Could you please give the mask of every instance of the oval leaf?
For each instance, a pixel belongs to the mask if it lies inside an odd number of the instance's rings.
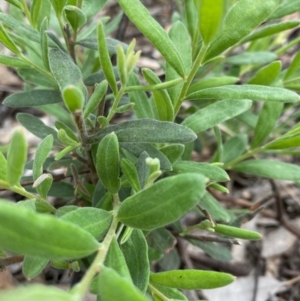
[[[145,230],[151,230],[171,223],[177,220],[189,210],[195,206],[199,199],[205,193],[205,179],[203,176],[193,173],[186,173],[167,178],[159,181],[149,188],[141,191],[122,202],[117,216],[120,221],[121,222],[128,226]]]
[[[13,252],[26,255],[37,256],[52,259],[70,259],[83,257],[91,254],[99,248],[99,243],[87,232],[74,224],[60,220],[52,216],[45,214],[38,214],[28,209],[15,207],[15,205],[5,201],[0,201],[0,237],[1,235],[0,246],[3,248]]]
[[[269,160],[265,160],[261,159],[262,160],[248,160],[237,164],[232,167],[232,169],[238,171],[256,176],[274,179],[282,180],[299,181],[300,179],[300,167],[296,165],[288,163],[276,161]]]
[[[236,99],[248,99],[260,101],[285,102],[295,102],[299,101],[299,97],[297,93],[291,91],[286,89],[275,87],[271,87],[256,85],[230,85],[226,86],[205,89],[189,94],[186,99],[192,99],[196,100],[201,99],[229,99],[227,98]]]
[[[243,99],[239,100],[235,99],[225,99],[227,100],[220,101],[212,104],[202,109],[201,109],[184,120],[182,124],[193,130],[196,133],[206,130],[218,124],[234,117],[248,110],[252,106],[252,101],[247,99]]]
[[[49,261],[50,260],[46,258],[42,258],[34,256],[25,256],[23,263],[22,270],[22,271],[24,275],[27,279],[31,279],[39,275],[46,266]]]
[[[191,269],[187,270],[176,270],[164,272],[159,273],[151,274],[150,281],[156,283],[170,287],[182,289],[192,290],[199,289],[208,289],[220,287],[230,284],[234,281],[235,277],[230,274],[218,272],[210,271],[194,270]]]

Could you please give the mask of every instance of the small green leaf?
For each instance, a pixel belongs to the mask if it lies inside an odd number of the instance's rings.
[[[61,219],[75,224],[92,235],[98,240],[102,239],[109,227],[112,219],[112,215],[111,212],[105,211],[101,209],[95,208],[85,207],[87,208],[81,208],[68,212],[61,217]]]
[[[241,43],[245,43],[251,41],[269,36],[273,36],[276,34],[286,30],[291,29],[300,25],[300,21],[298,20],[289,20],[291,21],[280,22],[280,23],[268,25],[262,28],[259,28],[258,30],[244,38]]]
[[[283,103],[271,103],[265,102],[259,114],[259,116],[254,132],[254,136],[251,143],[251,149],[255,148],[261,144],[270,134],[275,126],[282,112],[283,107]]]
[[[230,217],[226,210],[223,207],[209,192],[206,192],[199,202],[202,207],[208,211],[215,221],[216,220],[221,221],[228,222],[230,221]]]
[[[228,175],[222,168],[212,165],[208,163],[202,163],[190,161],[177,161],[173,166],[173,171],[176,173],[185,173],[192,172],[199,173],[207,177],[212,181],[222,182],[230,180]]]
[[[30,12],[32,24],[34,28],[37,28],[38,22],[42,7],[43,4],[42,3],[46,1],[40,0],[33,0],[31,5],[30,8]]]
[[[55,287],[46,286],[44,285],[35,284],[30,286],[21,287],[11,290],[4,291],[0,292],[0,299],[7,301],[51,301],[56,300],[63,301],[74,301],[78,300],[77,297],[65,291],[59,289]]]
[[[40,28],[41,36],[40,44],[41,46],[41,52],[42,58],[44,65],[49,72],[50,70],[49,56],[48,47],[48,37],[46,31],[48,28],[48,19],[49,18],[45,17],[41,24],[41,30]],[[42,2],[41,0],[40,2]]]
[[[34,278],[39,275],[46,266],[49,261],[49,259],[45,258],[41,258],[34,256],[25,256],[23,263],[22,270],[22,271],[24,275],[27,279],[31,279]]]
[[[125,158],[122,158],[121,163],[121,168],[126,178],[130,184],[136,192],[140,191],[141,189],[140,185],[137,171],[135,165],[129,160]]]
[[[66,106],[70,112],[75,113],[76,111],[80,111],[83,107],[84,103],[84,96],[81,90],[75,86],[71,85],[69,85],[65,87],[62,92],[63,99]]]
[[[270,20],[275,19],[277,19],[293,13],[299,11],[300,0],[285,0],[281,4],[280,3],[276,9],[269,18]]]
[[[289,67],[288,68],[286,73],[284,77],[284,80],[286,80],[290,78],[299,70],[300,64],[300,52],[298,52],[294,57]]]
[[[258,71],[253,78],[249,80],[248,84],[259,85],[271,85],[277,78],[278,77],[281,70],[281,61],[275,61],[266,66],[265,66]]]
[[[5,157],[1,151],[0,154],[0,180],[6,181],[7,179],[7,161]]]
[[[101,67],[110,86],[115,96],[118,92],[118,89],[112,65],[107,46],[105,37],[105,33],[103,25],[100,21],[98,24],[97,31],[98,42],[99,58],[101,66]]]
[[[178,301],[183,300],[188,301],[188,299],[177,289],[172,288],[157,284],[158,283],[151,283],[152,287],[153,286],[167,297],[173,299],[168,299],[171,301]],[[160,299],[157,299],[157,301],[160,301]],[[154,300],[156,301],[156,299]]]
[[[103,184],[112,194],[117,193],[120,188],[119,167],[119,146],[118,139],[115,133],[113,132],[107,135],[103,138],[99,144],[97,151],[96,160],[96,169],[99,176]]]
[[[5,99],[3,103],[5,105],[11,107],[27,107],[38,106],[47,104],[51,104],[63,102],[59,92],[50,90],[30,90],[32,91],[23,92],[12,94]]]
[[[152,158],[157,158],[160,162],[160,166],[161,170],[171,170],[172,166],[170,162],[166,156],[151,144],[149,143],[121,143],[120,146],[135,156],[138,157],[144,152],[148,152],[146,153]]]
[[[202,109],[191,115],[182,122],[182,125],[186,126],[192,130],[196,133],[206,130],[238,115],[248,110],[252,106],[252,101],[247,99],[226,99],[221,101],[216,102]],[[211,90],[210,89],[206,89],[201,91]],[[217,88],[211,88],[214,89],[219,89]]]
[[[156,106],[158,114],[159,120],[164,121],[173,121],[174,117],[174,111],[172,102],[168,93],[166,90],[154,90],[156,91],[152,91]],[[149,69],[143,68],[142,71],[144,76],[146,80],[150,85],[154,85],[159,84],[161,83],[160,79],[156,76],[154,72]]]
[[[159,24],[150,14],[147,8],[138,0],[118,0],[118,2],[125,13],[128,17],[137,27],[150,41],[160,52],[166,60],[176,71],[180,76],[185,77],[185,69],[183,63],[179,54],[176,48],[167,34]]]
[[[93,112],[95,111],[102,101],[104,101],[104,97],[106,94],[108,86],[108,82],[105,80],[103,81],[95,87],[95,89],[91,97],[88,101],[86,106],[85,106],[83,115],[85,119]]]
[[[188,95],[186,99],[194,99],[198,100],[203,99],[225,99],[229,98],[234,99],[248,99],[261,101],[282,102],[291,102],[293,103],[299,101],[299,97],[296,93],[283,88],[262,86],[258,85],[229,85],[225,86],[205,89]]]
[[[25,136],[23,132],[17,131],[15,131],[12,137],[9,148],[7,156],[7,180],[10,186],[13,186],[19,184],[19,182],[24,170],[24,166],[26,162],[27,158],[27,149],[28,147],[27,142]]]
[[[131,278],[135,286],[141,291],[145,293],[147,289],[149,281],[150,269],[149,261],[148,256],[148,247],[147,242],[143,233],[141,230],[133,229],[129,239],[125,243],[121,245],[121,249],[123,253],[128,267],[130,272]]]
[[[299,181],[300,179],[300,167],[294,164],[271,160],[258,159],[256,160],[248,160],[237,164],[232,167],[233,170],[239,171],[244,173],[262,177],[280,180]]]
[[[204,194],[205,188],[205,179],[203,176],[193,173],[186,173],[166,178],[159,181],[152,186],[139,192],[123,201],[118,212],[118,217],[121,222],[128,226],[145,230],[151,230],[172,223],[178,219],[189,210],[195,206],[199,199]],[[184,198],[185,202],[181,202]]]
[[[222,30],[220,30],[219,34],[212,43],[206,55],[205,60],[206,61],[215,57],[220,54],[225,50],[239,42],[242,38],[248,35],[254,29],[266,20],[278,5],[281,0],[271,0],[267,1],[263,0],[258,0],[254,3],[247,0],[238,0],[231,8],[225,17],[223,24]]]
[[[26,62],[22,59],[15,57],[4,55],[0,54],[0,64],[6,65],[7,66],[16,68],[23,67],[28,67],[28,63]]]
[[[213,228],[215,232],[226,236],[243,239],[248,240],[259,240],[263,237],[260,236],[262,235],[257,232],[230,226],[221,224],[216,224]]]
[[[202,0],[198,6],[199,22],[199,31],[201,35],[203,41],[205,45],[209,45],[216,36],[219,30],[222,20],[224,8],[223,7],[223,0],[217,0],[212,2],[211,0]]]
[[[137,162],[137,165],[136,165],[138,173],[139,179],[140,184],[142,189],[144,188],[150,172],[150,166],[146,163],[146,159],[149,158],[149,154],[145,151],[143,151],[140,155]]]
[[[5,201],[0,201],[0,234],[1,238],[0,245],[3,248],[15,253],[52,259],[70,259],[84,257],[93,253],[99,248],[99,243],[89,233],[77,226],[69,222],[63,221],[47,214],[38,214],[30,210],[23,208],[16,208],[15,205]]]
[[[74,132],[74,130],[67,126],[67,125],[60,121],[56,121],[55,124],[55,126],[58,130],[63,129],[67,135],[68,137],[77,142],[79,142],[78,138],[77,137]]]
[[[82,80],[82,76],[81,72],[79,68],[73,61],[70,56],[61,50],[56,48],[57,49],[49,49],[49,62],[51,71],[57,82],[61,91],[63,91],[67,86],[71,85],[75,86],[80,89],[85,97],[87,96],[87,91],[85,86]]]
[[[18,113],[17,116],[17,120],[30,132],[36,136],[42,139],[49,135],[53,135],[54,139],[57,140],[57,132],[52,128],[47,126],[40,120],[36,117],[32,115],[25,113]]]
[[[164,272],[156,273],[150,275],[150,282],[157,283],[166,286],[175,288],[191,290],[200,289],[209,289],[216,288],[228,285],[234,281],[235,277],[230,274],[218,272],[197,270],[187,269],[189,270],[175,270]]]
[[[90,137],[90,143],[98,143],[101,138],[114,131],[117,136],[120,142],[138,142],[161,143],[187,143],[195,140],[196,136],[194,132],[182,125],[176,124],[172,122],[157,121],[150,119],[139,119],[141,120],[126,121],[120,124],[113,125],[106,128],[102,130],[98,133]]]
[[[120,276],[117,272],[112,269],[102,265],[100,268],[101,271],[99,275],[99,285],[100,283],[99,289],[101,300],[106,301],[111,301],[120,299],[120,295],[123,300],[138,301],[149,301],[134,285],[127,280]]]
[[[72,28],[75,32],[86,24],[87,20],[85,13],[79,8],[77,6],[69,5],[68,5],[63,8],[66,18],[72,27]]]
[[[1,43],[7,48],[14,53],[20,56],[21,52],[17,47],[13,40],[12,40],[2,24],[0,24],[0,43]]]
[[[52,147],[53,143],[53,136],[49,135],[40,143],[36,151],[33,166],[33,179],[34,181],[38,179],[43,173],[43,165],[45,162]],[[53,182],[48,180],[48,181],[37,186],[37,190],[41,196],[45,199],[52,183]],[[51,182],[49,187],[49,183],[46,182]]]
[[[255,51],[251,52],[244,52],[230,57],[225,60],[225,64],[226,63],[239,66],[242,65],[266,64],[276,60],[277,56],[277,55],[271,52],[265,51]]]
[[[63,9],[67,2],[67,0],[50,0],[51,3],[55,11],[57,16],[61,16]]]
[[[158,115],[156,106],[153,98],[148,98],[146,92],[144,91],[139,90],[137,91],[132,91],[127,94],[129,94],[130,102],[134,103],[135,104],[134,109],[135,114],[139,120],[140,119],[145,118],[158,119]],[[130,86],[137,86],[141,85],[141,84],[138,77],[135,73],[131,73],[129,77],[128,84]]]
[[[103,8],[108,1],[109,0],[90,0],[87,2],[88,1],[83,1],[82,8],[86,15],[88,20],[92,18],[95,15]]]
[[[161,152],[167,157],[171,164],[175,163],[181,156],[183,154],[185,146],[182,144],[171,144],[173,145],[168,145],[161,148],[158,150]]]
[[[285,137],[285,135],[275,140],[270,142],[264,146],[267,149],[284,149],[288,148],[299,147],[300,143],[300,133],[295,133],[297,134],[286,135]]]

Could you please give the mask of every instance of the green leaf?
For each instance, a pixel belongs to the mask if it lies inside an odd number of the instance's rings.
[[[254,132],[254,136],[251,143],[251,148],[253,149],[260,145],[270,134],[274,128],[282,112],[283,107],[283,103],[270,103],[266,102],[263,106],[259,114],[259,116]]]
[[[49,18],[45,17],[41,24],[41,30],[40,28],[41,36],[40,44],[41,46],[41,54],[44,65],[47,70],[50,71],[49,57],[48,46],[48,36],[46,32],[46,31],[48,28],[48,19]]]
[[[22,6],[20,2],[18,1],[20,0],[4,0],[7,2],[11,4],[20,9],[22,9]]]
[[[192,46],[190,37],[188,32],[186,28],[182,22],[176,21],[172,26],[169,32],[170,39],[171,39],[178,51],[181,57],[186,70],[188,72],[190,71],[192,64]],[[184,84],[183,82],[172,87],[168,88],[168,93],[171,99],[173,104],[175,104],[180,96],[181,90]],[[167,62],[166,67],[166,81],[169,81],[178,78],[179,76],[173,67]]]
[[[282,2],[276,9],[269,18],[270,20],[275,19],[277,19],[293,13],[299,11],[300,1],[298,0],[284,0],[286,1],[282,1]]]
[[[42,8],[43,4],[42,3],[46,1],[40,0],[33,0],[31,5],[30,8],[30,12],[32,24],[34,28],[37,28],[39,18]]]
[[[25,256],[23,263],[22,270],[23,273],[26,278],[30,280],[30,279],[34,278],[39,275],[46,266],[49,261],[50,260],[46,258],[42,258],[34,256]]]
[[[249,35],[242,40],[242,43],[245,43],[251,41],[269,36],[273,36],[278,33],[286,30],[291,29],[300,25],[300,21],[298,20],[289,20],[291,21],[280,22],[280,23],[268,25],[264,27],[259,29],[253,33]]]
[[[246,148],[248,144],[248,139],[247,135],[243,134],[239,134],[231,138],[223,144],[223,161],[221,162],[227,163],[233,160],[238,157],[245,152]]]
[[[186,173],[166,178],[159,181],[152,186],[139,192],[123,201],[118,212],[118,220],[128,226],[145,230],[151,230],[171,223],[177,220],[189,210],[195,206],[199,199],[204,194],[205,188],[205,179],[203,176],[193,173]],[[185,202],[181,202],[184,198]]]
[[[274,10],[280,2],[280,0],[271,0],[267,1],[263,0],[258,0],[253,3],[252,1],[244,0],[239,0],[231,8],[225,17],[223,24],[222,30],[220,30],[218,37],[213,41],[206,55],[205,60],[206,61],[215,57],[223,52],[223,51],[236,44],[244,37],[248,35],[254,29],[266,20]]]
[[[175,163],[181,156],[183,154],[185,146],[182,144],[171,144],[173,145],[168,145],[161,148],[158,150],[161,152],[167,157],[171,164]]]
[[[227,174],[222,168],[212,165],[208,163],[202,163],[190,161],[177,161],[173,166],[173,171],[176,173],[185,173],[192,172],[199,173],[207,177],[212,181],[224,182],[229,180],[229,176]]]
[[[261,234],[260,234],[257,232],[245,229],[235,227],[221,224],[216,224],[213,228],[215,232],[226,236],[243,239],[248,240],[259,240],[262,238]]]
[[[152,91],[156,106],[158,114],[159,120],[164,121],[173,121],[174,117],[174,111],[173,107],[172,102],[168,93],[166,90],[154,90],[156,91]],[[159,84],[161,83],[160,79],[156,76],[154,72],[149,69],[143,68],[142,71],[145,78],[149,85],[154,85]]]
[[[222,20],[224,8],[223,7],[223,0],[209,1],[211,0],[202,0],[198,6],[199,20],[199,31],[201,35],[203,41],[205,45],[209,45],[213,41],[217,34],[219,30]]]
[[[63,8],[66,18],[72,27],[72,28],[75,32],[86,24],[87,20],[85,13],[79,8],[77,6],[69,5],[68,5]]]
[[[145,151],[143,151],[140,155],[137,162],[137,165],[136,165],[138,173],[139,179],[140,184],[142,189],[144,188],[150,172],[150,166],[146,163],[146,159],[149,158],[149,154]]]
[[[150,14],[147,8],[138,0],[118,0],[118,2],[125,13],[128,17],[137,27],[150,41],[162,55],[166,60],[176,71],[180,76],[185,77],[185,69],[181,58],[178,51],[165,31],[159,24]]]
[[[152,158],[157,158],[160,162],[160,168],[163,170],[171,170],[172,166],[170,162],[166,156],[161,152],[155,148],[152,144],[148,143],[121,143],[120,146],[135,156],[138,157],[145,151]]]
[[[17,68],[22,67],[28,67],[28,63],[26,62],[22,59],[15,57],[4,55],[0,54],[0,64],[5,65],[11,67]]]
[[[121,163],[121,168],[126,178],[132,187],[136,192],[141,190],[140,184],[139,182],[138,173],[134,164],[129,160],[125,158],[122,158]]]
[[[78,301],[77,297],[67,292],[54,287],[47,286],[38,284],[30,285],[29,286],[21,287],[11,290],[4,291],[0,292],[0,299],[7,301],[51,301],[55,300],[64,301]]]
[[[85,97],[87,96],[87,91],[85,86],[82,80],[82,76],[81,72],[79,68],[73,61],[69,55],[59,49],[50,49],[49,54],[49,62],[51,71],[57,82],[62,92],[66,87],[66,86],[73,85],[80,89]]]
[[[138,90],[136,91],[132,91],[127,94],[129,94],[130,102],[134,103],[135,105],[133,109],[136,116],[139,119],[145,118],[158,119],[157,109],[156,108],[155,103],[153,98],[148,98],[146,92],[144,91]],[[137,86],[141,85],[141,84],[138,77],[135,73],[131,73],[129,77],[128,85],[131,86]]]
[[[67,2],[67,0],[50,0],[51,3],[55,11],[57,16],[61,16],[62,12],[63,9]]]
[[[100,269],[101,271],[99,275],[99,282],[100,284],[99,289],[101,300],[106,301],[114,301],[120,299],[120,296],[122,296],[122,300],[139,301],[149,301],[148,298],[144,297],[142,293],[131,283],[127,280],[120,276],[117,272],[112,269],[102,265]]]
[[[0,180],[2,180],[6,181],[7,179],[7,161],[2,152],[0,152]]]
[[[150,282],[156,283],[170,287],[182,289],[192,290],[199,289],[207,289],[216,288],[228,285],[234,281],[235,277],[230,274],[218,272],[197,270],[187,269],[189,270],[175,270],[164,272],[156,273],[150,275]]]
[[[88,1],[83,1],[82,8],[82,9],[85,13],[87,17],[87,20],[91,19],[91,18],[99,12],[105,5],[108,1],[109,0],[90,0]]]
[[[152,287],[153,286],[162,293],[168,298],[172,298],[169,300],[184,300],[188,301],[188,300],[179,290],[172,288],[157,284],[158,283],[151,283]]]
[[[31,91],[16,93],[9,96],[4,100],[3,104],[10,107],[27,107],[38,106],[48,104],[60,103],[62,100],[60,93],[56,91],[48,90],[31,90]]]
[[[43,74],[35,69],[31,68],[18,68],[18,70],[17,71],[19,76],[25,81],[34,85],[38,85],[44,87],[57,89],[58,87],[57,83],[52,79],[44,74]]]
[[[202,90],[207,88],[224,86],[225,85],[235,84],[240,79],[237,77],[228,76],[225,76],[221,77],[210,77],[201,79],[197,81],[191,85],[188,91],[188,95],[199,90]]]
[[[118,89],[117,84],[112,65],[107,46],[105,37],[105,33],[103,25],[101,22],[99,22],[97,28],[98,47],[99,53],[99,58],[102,70],[105,75],[107,81],[115,96],[118,94]]]
[[[101,240],[107,231],[111,223],[112,217],[111,212],[96,208],[87,207],[85,208],[81,208],[68,212],[61,217],[61,219],[75,224],[92,235],[98,240]]]
[[[244,52],[230,57],[225,60],[225,64],[226,63],[234,65],[247,65],[262,64],[266,64],[276,60],[277,56],[277,55],[271,52],[265,51],[254,51],[252,52]]]
[[[7,180],[10,186],[13,186],[19,184],[19,182],[23,173],[25,164],[27,159],[27,149],[28,147],[26,139],[24,134],[20,131],[15,131],[12,137],[8,151],[7,158]]]
[[[200,201],[201,206],[208,211],[214,220],[228,222],[230,221],[230,217],[226,210],[223,207],[209,192],[206,192]]]
[[[216,102],[204,108],[199,110],[195,113],[191,115],[182,122],[182,125],[186,126],[192,130],[196,133],[206,130],[238,115],[248,110],[252,106],[252,101],[247,99],[226,99],[221,101]],[[206,89],[201,91],[211,90],[210,89]],[[211,88],[214,89],[219,89],[217,88]]]
[[[300,52],[298,52],[294,57],[289,67],[288,68],[286,73],[284,77],[284,80],[286,80],[290,78],[299,70],[300,64]]]
[[[150,268],[148,256],[148,246],[144,235],[141,230],[134,229],[129,239],[125,243],[121,245],[121,249],[123,253],[128,267],[131,275],[132,280],[135,286],[140,290],[145,293],[149,282]]]
[[[111,194],[117,193],[120,188],[119,167],[119,146],[118,139],[115,133],[113,132],[105,136],[101,141],[98,146],[96,158],[96,169],[99,176],[103,184]]]
[[[21,52],[17,47],[13,40],[12,40],[2,24],[0,24],[0,43],[1,43],[8,49],[12,52],[20,56]]]
[[[18,113],[17,116],[17,120],[30,132],[41,139],[43,139],[47,136],[49,135],[53,135],[55,141],[56,139],[57,141],[57,132],[52,128],[47,126],[35,116],[25,113]]]
[[[158,121],[150,119],[139,119],[141,120],[126,121],[120,124],[113,125],[106,128],[102,130],[98,133],[90,137],[90,143],[97,143],[102,138],[113,131],[117,135],[120,142],[138,142],[161,143],[186,143],[196,140],[196,135],[191,130],[184,126],[170,122]]]
[[[16,206],[6,201],[0,201],[0,234],[1,238],[0,245],[3,248],[15,253],[52,259],[70,259],[84,257],[91,254],[99,248],[99,243],[89,233],[77,226],[69,222],[63,221],[47,214],[38,214],[30,210]],[[21,227],[19,225],[27,225]]]
[[[253,78],[249,80],[248,84],[259,85],[267,85],[267,86],[274,82],[277,78],[278,77],[281,70],[281,61],[275,61],[266,66],[265,66],[258,71],[254,76]]]
[[[53,136],[49,135],[39,144],[37,149],[35,155],[33,166],[33,180],[36,181],[43,173],[43,166],[48,156],[53,144]],[[37,186],[37,190],[41,196],[46,200],[47,194],[52,184],[52,180],[45,182],[44,182]]]
[[[284,149],[288,148],[299,147],[300,143],[300,133],[295,133],[297,134],[285,135],[275,140],[270,142],[264,146],[267,149]]]
[[[248,160],[237,164],[232,167],[233,170],[239,171],[244,173],[262,177],[280,180],[299,181],[300,179],[300,167],[296,165],[288,163],[278,161],[270,160],[259,159],[255,160]]]
[[[95,87],[95,89],[91,97],[88,101],[86,106],[85,106],[83,115],[85,119],[93,112],[95,111],[102,101],[104,101],[104,97],[107,91],[108,85],[107,81],[105,80],[103,81]]]
[[[75,113],[77,111],[81,111],[81,108],[82,110],[84,104],[85,98],[81,90],[76,86],[72,85],[68,85],[63,89],[62,94],[64,102],[67,108],[71,113]]]
[[[225,86],[205,89],[188,95],[186,99],[194,99],[198,100],[203,99],[225,99],[229,98],[234,99],[248,99],[261,101],[282,102],[291,102],[293,103],[299,101],[299,97],[296,93],[283,88],[262,86],[258,85],[229,85]]]

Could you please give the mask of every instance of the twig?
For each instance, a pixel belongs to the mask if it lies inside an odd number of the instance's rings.
[[[222,243],[233,244],[237,245],[241,245],[241,243],[239,240],[235,239],[230,239],[219,237],[210,236],[198,235],[194,235],[186,234],[183,236],[181,236],[177,233],[172,232],[173,235],[182,237],[183,238],[187,240],[191,239],[201,241],[205,241]]]

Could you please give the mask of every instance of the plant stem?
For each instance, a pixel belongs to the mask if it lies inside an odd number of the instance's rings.
[[[186,96],[186,94],[197,72],[202,65],[202,62],[207,50],[207,46],[203,44],[193,64],[191,71],[186,80],[183,87],[179,98],[174,108],[174,116],[176,116],[178,114],[180,107]]]
[[[116,96],[111,109],[107,117],[108,124],[110,122],[113,117],[115,113],[115,111],[117,108],[120,102],[122,97],[126,90],[126,87],[125,86],[121,86],[121,88]]]
[[[78,295],[82,297],[88,289],[89,285],[96,274],[100,272],[100,267],[103,263],[105,259],[111,243],[117,229],[118,223],[117,214],[120,206],[120,202],[118,194],[113,194],[113,219],[110,227],[104,239],[102,244],[98,250],[98,253],[94,260],[92,264],[87,271],[82,279],[71,291],[71,293]]]
[[[21,186],[16,185],[12,186],[9,185],[6,181],[2,180],[0,180],[0,187],[2,187],[6,189],[16,193],[25,197],[28,199],[34,199],[41,204],[45,205],[49,210],[50,208],[51,212],[55,212],[56,210],[53,206],[43,199],[27,191]]]

